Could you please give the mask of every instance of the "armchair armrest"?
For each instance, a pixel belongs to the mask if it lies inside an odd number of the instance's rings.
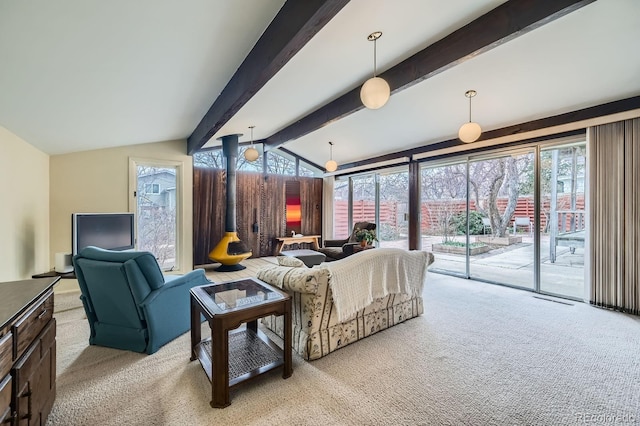
[[[360,245],[360,243],[347,243],[342,245],[342,249],[344,253],[348,255],[352,255],[354,252],[355,247]]]
[[[164,275],[165,284],[163,288],[167,287],[180,286],[185,285],[185,283],[192,283],[197,286],[198,285],[205,285],[210,284],[213,282],[207,278],[203,269],[196,269],[181,275]]]
[[[178,294],[184,293],[189,294],[189,289],[195,286],[210,284],[212,283],[205,275],[204,269],[197,269],[182,275],[165,275],[165,285],[151,292],[140,305],[142,308],[156,310],[160,305],[164,305],[164,308],[169,308],[176,303],[171,298]],[[157,302],[158,306],[155,305]]]
[[[324,247],[340,247],[344,245],[346,243],[348,243],[348,237],[347,239],[333,240],[324,240]]]
[[[212,283],[206,278],[204,270],[198,269],[183,275],[165,276],[165,285],[151,292],[140,305],[149,329],[154,331],[149,333],[149,341],[146,352],[152,353],[176,336],[185,332],[190,328],[190,301],[189,290],[193,287]]]

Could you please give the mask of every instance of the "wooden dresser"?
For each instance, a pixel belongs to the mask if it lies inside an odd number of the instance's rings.
[[[0,425],[44,425],[55,399],[56,361],[56,324],[53,314],[54,303],[53,286],[60,278],[52,277],[0,283]]]

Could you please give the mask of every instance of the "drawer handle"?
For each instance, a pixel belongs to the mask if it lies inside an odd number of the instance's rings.
[[[42,319],[43,316],[47,313],[47,309],[45,309],[38,315],[38,319]]]

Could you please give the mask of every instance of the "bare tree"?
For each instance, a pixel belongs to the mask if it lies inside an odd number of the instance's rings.
[[[286,175],[296,175],[296,166],[294,161],[277,153],[273,151],[269,151],[267,158],[267,173]]]
[[[199,167],[204,167],[222,169],[226,169],[226,159],[223,154],[222,149],[214,149],[210,150],[197,152],[193,157],[194,161],[194,166]],[[250,162],[244,156],[244,152],[248,147],[239,147],[238,156],[236,162],[236,170],[263,172],[263,166],[262,155],[260,155],[256,161]]]
[[[476,211],[489,218],[494,236],[502,237],[506,236],[510,221],[516,209],[521,188],[520,179],[532,161],[532,155],[528,154],[516,157],[511,156],[474,162],[470,163],[470,175],[469,179],[470,189],[470,196],[474,199]],[[506,207],[501,212],[498,203],[499,197],[507,197]]]
[[[152,252],[163,269],[175,266],[176,250],[176,183],[175,170],[171,168],[139,165],[137,171],[138,186],[136,191],[137,205],[137,249]]]
[[[204,167],[221,169],[225,169],[225,164],[221,149],[213,149],[215,150],[202,151],[195,153],[193,157],[194,166],[199,167]]]

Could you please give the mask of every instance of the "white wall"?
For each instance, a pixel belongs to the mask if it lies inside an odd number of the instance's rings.
[[[50,259],[49,250],[49,156],[35,148],[0,125],[0,282],[28,279],[31,275],[49,270]]]

